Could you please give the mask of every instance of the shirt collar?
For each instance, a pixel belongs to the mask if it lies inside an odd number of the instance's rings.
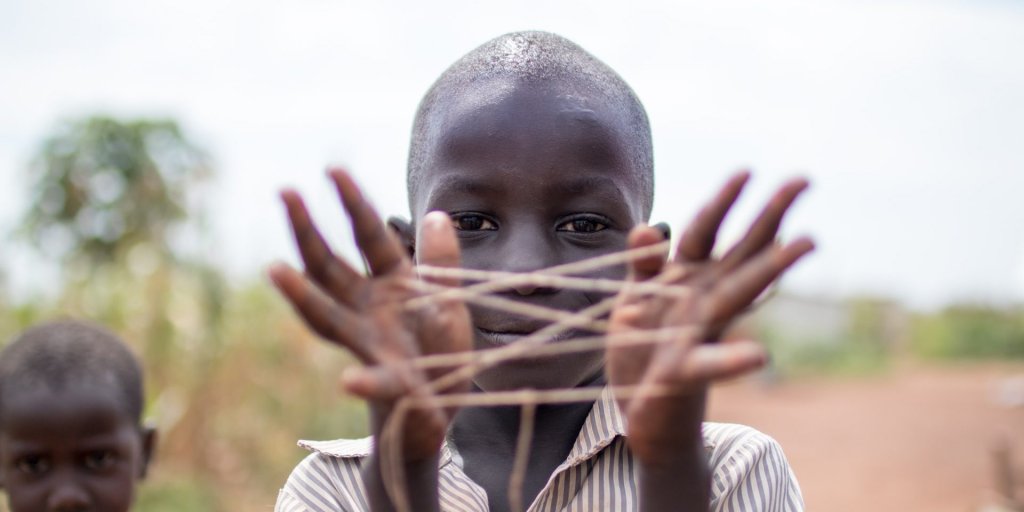
[[[622,414],[609,387],[605,386],[587,417],[574,444],[565,461],[560,467],[570,467],[593,457],[612,442],[616,437],[625,435],[625,422]]]
[[[371,455],[374,445],[374,440],[371,436],[358,439],[340,439],[324,441],[303,440],[299,440],[297,444],[301,447],[313,452],[340,458],[361,458]]]
[[[576,440],[565,461],[556,471],[573,466],[593,457],[612,442],[616,437],[625,435],[625,425],[624,418],[609,387],[605,387],[587,417]],[[374,441],[372,437],[357,439],[343,439],[323,441],[299,440],[298,445],[310,451],[338,458],[362,458],[367,456],[373,451]],[[458,456],[446,439],[441,447],[440,458],[440,467],[452,462],[461,466]]]

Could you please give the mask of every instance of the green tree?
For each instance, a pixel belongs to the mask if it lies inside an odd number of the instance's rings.
[[[204,204],[198,189],[213,174],[207,154],[190,141],[173,121],[124,120],[96,116],[63,124],[41,144],[30,168],[32,204],[24,214],[18,241],[32,241],[47,259],[63,263],[65,282],[57,295],[17,300],[0,292],[0,339],[8,339],[29,325],[61,315],[98,321],[118,332],[141,355],[147,376],[147,417],[158,426],[160,442],[156,464],[143,486],[136,510],[143,512],[171,510],[208,511],[265,509],[273,503],[275,492],[304,453],[295,447],[294,438],[358,437],[366,434],[366,410],[356,401],[335,396],[336,372],[348,359],[316,340],[261,277],[228,286],[219,269],[201,256],[210,253],[202,221]],[[177,236],[183,231],[204,250],[200,253],[177,250]]]
[[[108,117],[96,116],[66,123],[42,144],[32,164],[31,206],[23,222],[23,231],[35,245],[45,253],[93,266],[121,262],[134,250],[137,261],[145,262],[144,256],[172,257],[170,238],[172,228],[186,219],[190,190],[212,174],[208,154],[185,138],[176,122],[169,120],[120,120]]]
[[[56,304],[41,314],[45,317],[68,315],[97,321],[115,330],[139,350],[147,370],[148,414],[155,415],[161,431],[162,453],[190,469],[201,483],[213,470],[205,458],[214,418],[207,391],[223,360],[224,342],[221,331],[227,287],[218,269],[201,258],[176,250],[175,240],[190,239],[202,244],[206,237],[202,229],[203,205],[197,192],[212,173],[209,154],[187,138],[174,120],[126,119],[94,116],[65,122],[43,141],[30,165],[30,204],[19,230],[43,255],[62,264],[64,283]]]

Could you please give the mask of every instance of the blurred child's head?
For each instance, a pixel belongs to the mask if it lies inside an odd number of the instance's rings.
[[[0,481],[7,494],[11,512],[36,511],[128,511],[134,500],[136,483],[145,473],[154,445],[154,432],[142,426],[143,390],[142,371],[137,359],[115,334],[95,325],[74,321],[61,321],[41,325],[25,331],[0,353]]]
[[[460,239],[465,268],[525,272],[623,250],[630,229],[648,219],[653,203],[653,165],[650,126],[643,107],[631,89],[614,71],[575,44],[559,36],[539,31],[503,35],[473,50],[445,71],[424,97],[414,123],[408,166],[408,189],[413,222],[436,209],[450,214]],[[601,355],[596,353],[507,364],[478,376],[477,385],[487,388],[574,386],[600,375]],[[471,307],[479,348],[505,345],[539,329],[546,323],[480,307]],[[503,292],[513,299],[568,311],[578,311],[604,298],[603,294],[523,285]],[[414,253],[415,243],[412,226],[392,221]],[[602,277],[622,277],[623,266],[596,273]],[[564,337],[579,336],[579,331],[569,331]]]

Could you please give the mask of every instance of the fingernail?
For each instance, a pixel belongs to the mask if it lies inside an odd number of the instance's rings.
[[[428,229],[435,230],[443,228],[447,224],[451,222],[449,215],[441,211],[431,211],[424,216],[423,221],[424,229]]]
[[[280,283],[281,274],[285,271],[286,266],[281,262],[274,262],[268,267],[267,274],[269,278],[275,285],[279,285]]]
[[[339,381],[342,388],[346,391],[351,393],[359,387],[362,381],[362,371],[357,368],[350,367],[342,371]]]
[[[793,242],[800,250],[808,252],[812,251],[816,249],[816,245],[814,241],[810,237],[804,236],[799,238]]]

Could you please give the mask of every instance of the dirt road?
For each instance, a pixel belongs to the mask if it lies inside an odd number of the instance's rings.
[[[999,436],[1008,440],[1016,463],[1018,480],[1024,480],[1024,408],[997,404],[996,397],[1009,377],[1024,375],[1024,365],[1013,366],[940,368],[900,367],[882,376],[801,380],[767,387],[751,380],[714,388],[709,407],[709,420],[748,424],[775,437],[781,443],[801,483],[808,510],[833,512],[858,511],[976,511],[992,501],[996,481],[992,451]]]

